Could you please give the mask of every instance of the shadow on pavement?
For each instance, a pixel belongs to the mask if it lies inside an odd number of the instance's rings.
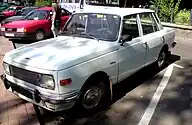
[[[151,122],[151,124],[161,124],[166,125],[170,124],[185,125],[191,125],[192,119],[192,94],[192,60],[183,60],[182,63],[178,64],[184,67],[183,69],[175,68],[174,67],[175,76],[170,79],[170,82],[166,88],[165,92],[164,92],[160,101],[158,105],[158,109],[156,109],[156,114],[154,114],[154,118]]]
[[[37,115],[41,120],[41,122],[43,118],[45,123],[50,123],[53,124],[52,121],[54,121],[54,124],[59,125],[63,124],[66,125],[76,124],[77,120],[82,122],[78,123],[79,124],[88,124],[89,119],[100,119],[99,121],[106,118],[105,112],[110,109],[110,106],[111,105],[122,98],[123,97],[128,93],[145,82],[148,81],[157,74],[164,69],[169,65],[179,60],[180,60],[180,56],[176,55],[171,55],[169,60],[166,63],[165,67],[164,67],[161,69],[154,69],[154,64],[148,66],[139,71],[130,77],[117,84],[113,86],[113,99],[111,103],[109,106],[109,107],[101,109],[101,111],[99,111],[95,114],[94,114],[87,116],[87,115],[80,112],[75,108],[68,110],[64,112],[55,113],[49,112],[43,113],[45,114],[39,114],[39,116],[37,111]],[[145,103],[144,105],[148,105],[148,103],[147,102],[150,100],[146,100],[146,103],[145,102],[145,100],[142,102]],[[102,125],[106,125],[108,124],[103,124],[102,122]],[[93,123],[91,123],[91,125],[95,124]],[[150,85],[150,82],[146,82],[149,83]],[[44,125],[44,123],[42,124],[43,125]]]

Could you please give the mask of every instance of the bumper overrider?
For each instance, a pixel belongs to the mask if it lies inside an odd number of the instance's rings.
[[[57,111],[61,111],[72,108],[74,105],[76,101],[79,97],[79,92],[74,92],[66,94],[60,95],[51,95],[53,96],[44,95],[37,90],[33,90],[26,88],[20,86],[11,82],[6,79],[6,75],[4,74],[0,76],[1,80],[2,80],[5,87],[5,88],[13,93],[23,99],[46,109],[50,111],[57,112]]]

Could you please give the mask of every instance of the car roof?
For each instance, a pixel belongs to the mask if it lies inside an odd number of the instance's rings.
[[[51,7],[45,6],[47,7],[41,7],[36,10],[46,10],[51,11],[52,9],[52,7]]]
[[[97,7],[89,7],[82,10],[75,12],[78,13],[97,13],[112,14],[122,16],[123,16],[139,13],[154,12],[153,10],[140,8],[128,8],[112,7],[100,7],[99,5],[99,9],[98,7],[97,11],[95,11],[98,6]]]

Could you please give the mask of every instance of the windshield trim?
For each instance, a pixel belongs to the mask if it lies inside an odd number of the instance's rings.
[[[71,21],[71,20],[73,17],[74,16],[80,14],[88,14],[86,15],[91,14],[99,14],[108,15],[117,16],[119,19],[119,23],[118,26],[119,24],[118,28],[119,28],[118,32],[116,36],[117,36],[116,39],[112,40],[104,40],[100,39],[98,40],[107,41],[114,42],[118,40],[119,39],[119,35],[121,28],[121,16],[116,14],[103,13],[97,12],[99,13],[86,12],[82,12],[84,13],[80,12],[78,13],[77,11],[77,13],[73,13],[70,17],[68,21],[65,23],[64,27],[63,27],[61,32],[64,33],[65,31],[64,30],[68,25]],[[76,37],[85,38],[85,36],[80,36],[76,35]],[[72,35],[67,35],[70,36],[74,36]],[[66,35],[68,34],[64,34],[62,35]],[[91,39],[91,37],[88,38]]]

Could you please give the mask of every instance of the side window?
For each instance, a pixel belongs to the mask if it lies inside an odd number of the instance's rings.
[[[24,18],[28,20],[32,20],[36,17],[37,17],[38,12],[35,10],[31,12]]]
[[[159,31],[158,25],[157,24],[155,20],[152,15],[152,13],[142,13],[144,14],[140,14],[140,18],[143,31],[143,35],[149,34],[154,32]]]
[[[38,19],[41,20],[43,20],[47,18],[48,16],[48,12],[46,11],[39,11],[38,15]]]
[[[130,16],[125,16],[123,20],[123,23],[122,36],[129,35],[133,38],[139,37],[139,31],[137,21],[137,15],[128,15]]]
[[[62,8],[61,9],[61,14],[62,16],[66,16],[71,15],[70,12],[69,12],[66,10]]]

